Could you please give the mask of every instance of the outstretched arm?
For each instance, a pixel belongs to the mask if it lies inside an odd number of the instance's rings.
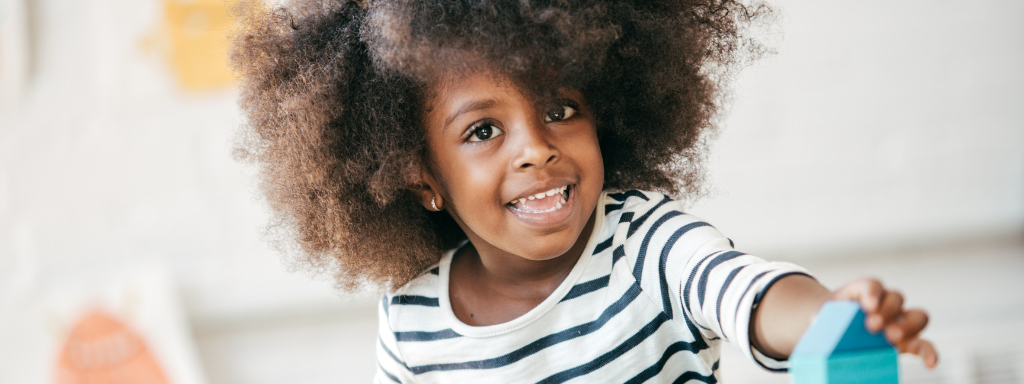
[[[877,279],[864,279],[856,280],[837,290],[833,293],[810,277],[803,275],[790,275],[775,282],[764,295],[750,324],[751,339],[755,347],[767,356],[779,359],[787,358],[823,303],[828,300],[850,300],[859,302],[866,315],[866,328],[872,332],[883,331],[887,339],[902,353],[911,353],[922,357],[927,367],[932,368],[937,364],[937,353],[930,342],[918,337],[928,322],[927,314],[921,309],[904,309],[902,293],[886,289]]]

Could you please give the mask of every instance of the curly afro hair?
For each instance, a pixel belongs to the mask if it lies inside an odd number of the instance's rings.
[[[295,0],[287,7],[269,8],[260,0],[249,0],[237,6],[242,28],[235,33],[231,55],[232,66],[241,76],[240,104],[247,118],[237,148],[238,157],[258,165],[263,190],[276,217],[269,229],[278,246],[318,271],[333,273],[339,287],[348,291],[366,283],[394,289],[408,282],[466,237],[448,214],[424,210],[411,191],[422,165],[429,165],[422,120],[431,84],[441,74],[485,69],[503,75],[540,102],[564,86],[581,91],[596,114],[605,171],[605,190],[642,189],[655,190],[680,197],[700,195],[706,139],[722,99],[724,82],[734,70],[765,52],[763,46],[749,36],[750,27],[769,21],[773,11],[764,4],[719,0],[654,1],[568,0],[529,1],[487,0],[383,0],[353,1]]]

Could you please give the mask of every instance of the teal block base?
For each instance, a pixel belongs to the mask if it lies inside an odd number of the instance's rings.
[[[897,352],[892,348],[882,348],[861,351],[838,353],[828,357],[796,356],[790,357],[791,384],[895,384],[899,383]]]

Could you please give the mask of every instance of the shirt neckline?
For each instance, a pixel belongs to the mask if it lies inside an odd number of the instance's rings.
[[[449,295],[449,284],[450,268],[454,253],[468,242],[468,240],[456,247],[445,252],[439,263],[439,282],[438,288],[439,306],[445,320],[450,326],[452,330],[461,335],[472,337],[489,337],[511,332],[524,327],[539,319],[561,301],[576,283],[585,270],[592,256],[593,251],[598,241],[597,236],[604,224],[604,202],[607,192],[602,192],[598,200],[595,222],[586,246],[573,268],[560,285],[541,303],[526,313],[514,319],[504,323],[484,326],[472,326],[464,323],[455,316],[451,306]]]

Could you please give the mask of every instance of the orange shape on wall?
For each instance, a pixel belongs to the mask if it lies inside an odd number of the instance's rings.
[[[168,382],[158,363],[148,349],[143,339],[122,323],[110,316],[101,312],[94,311],[83,317],[72,329],[60,353],[56,370],[55,383],[60,384],[164,384]]]
[[[183,88],[193,90],[210,89],[230,85],[235,77],[227,66],[227,34],[234,24],[228,9],[229,5],[226,0],[164,0],[165,18],[164,26],[170,43],[169,61]]]

